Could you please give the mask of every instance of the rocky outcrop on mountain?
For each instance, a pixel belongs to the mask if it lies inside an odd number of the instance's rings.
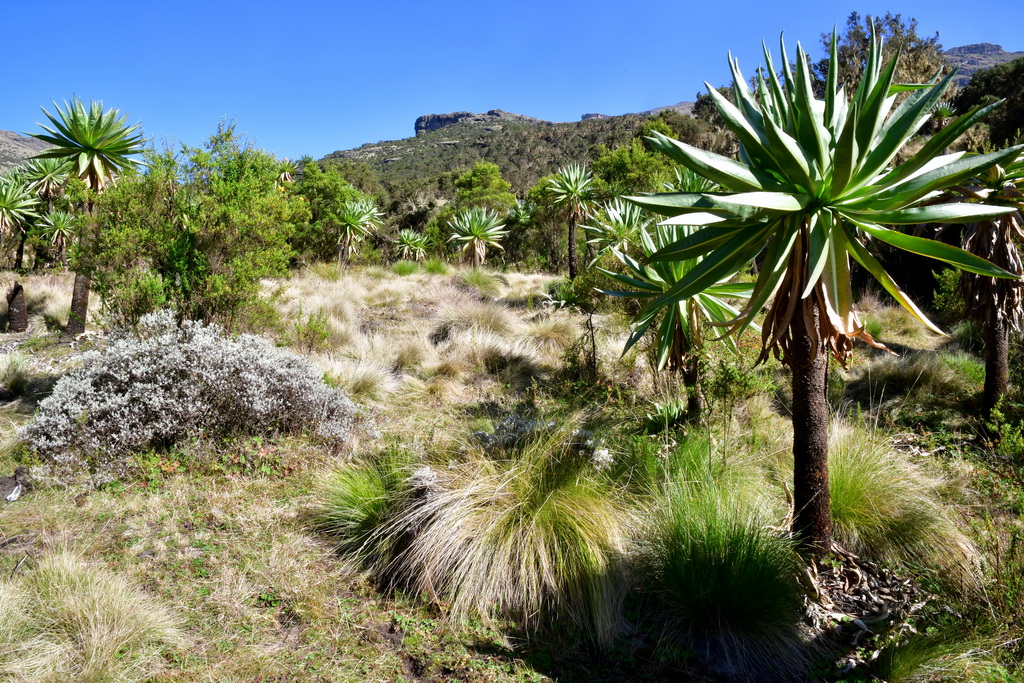
[[[462,111],[443,114],[429,114],[418,117],[415,122],[415,132],[417,136],[452,125],[462,122],[483,123],[506,122],[514,122],[544,124],[550,123],[540,119],[508,112],[498,109],[492,109],[485,113],[478,114],[466,111]]]
[[[965,87],[976,72],[996,66],[1000,64],[1024,57],[1024,52],[1006,52],[1001,45],[987,43],[979,43],[952,48],[945,50],[943,54],[951,65],[960,67],[954,82],[959,87]]]
[[[46,149],[49,145],[39,140],[10,131],[0,130],[0,173],[23,164],[28,158]]]

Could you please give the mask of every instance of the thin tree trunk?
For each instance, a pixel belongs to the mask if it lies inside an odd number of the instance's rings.
[[[813,297],[809,302],[810,311],[806,321],[799,304],[790,324],[791,341],[788,358],[792,374],[792,391],[793,397],[792,420],[794,432],[794,508],[793,529],[803,550],[813,556],[822,556],[831,546],[832,528],[828,474],[828,442],[829,414],[826,391],[827,355],[821,344],[813,342],[806,325],[810,324],[818,328],[820,311]]]
[[[76,271],[74,281],[71,311],[65,333],[69,336],[77,336],[85,331],[89,295],[90,277]]]
[[[14,267],[15,270],[21,270],[23,265],[24,251],[27,238],[27,230],[22,229],[19,244],[16,255]]]
[[[568,223],[568,267],[570,280],[575,280],[578,269],[576,242],[576,220],[574,216],[570,216]]]
[[[703,399],[699,390],[699,358],[696,353],[692,353],[685,360],[681,368],[682,379],[687,393],[687,419],[692,422],[697,422],[701,419],[703,411]]]
[[[992,306],[988,313],[988,318],[985,325],[985,377],[983,399],[983,406],[985,417],[991,419],[992,412],[996,407],[1000,399],[1007,393],[1008,385],[1009,327],[1004,317],[1000,315],[996,307]]]
[[[23,288],[19,282],[15,282],[12,287],[7,296],[8,310],[8,331],[14,333],[27,331],[28,326],[28,317],[26,300]]]

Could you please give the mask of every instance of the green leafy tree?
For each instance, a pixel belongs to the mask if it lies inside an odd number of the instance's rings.
[[[487,247],[503,250],[500,241],[507,233],[497,213],[489,209],[481,207],[472,207],[456,215],[448,224],[453,231],[449,242],[461,243],[463,259],[469,261],[473,267],[479,268],[485,263]]]
[[[43,107],[43,112],[52,125],[40,125],[45,132],[32,135],[52,146],[36,156],[37,159],[54,159],[68,163],[71,173],[81,180],[92,193],[100,193],[110,185],[116,176],[133,168],[137,162],[132,158],[143,150],[143,137],[138,125],[126,125],[126,118],[115,108],[104,109],[102,102],[94,100],[90,102],[88,110],[78,97],[74,96],[71,103],[65,101],[63,110],[54,102],[55,113],[51,114]],[[90,283],[87,276],[76,271],[70,315],[66,330],[69,335],[76,335],[85,331]],[[91,214],[93,204],[91,200],[86,203]]]
[[[668,158],[649,149],[640,138],[635,138],[628,144],[609,151],[608,147],[600,146],[595,149],[595,158],[592,165],[596,188],[601,195],[612,197],[626,194],[658,191],[672,176],[672,165]]]
[[[954,103],[957,110],[964,111],[972,107],[983,105],[1005,98],[1005,104],[985,119],[989,129],[989,140],[993,145],[1000,146],[1008,144],[1021,137],[1024,132],[1024,58],[1021,58],[975,73],[969,84],[957,94]]]
[[[369,198],[351,185],[340,172],[336,164],[329,164],[322,168],[311,159],[302,164],[302,175],[297,192],[308,206],[309,220],[298,226],[292,236],[292,245],[301,257],[311,260],[326,261],[336,258],[342,217],[350,202]]]
[[[463,173],[454,181],[455,191],[454,206],[458,210],[474,207],[486,208],[503,215],[513,208],[517,201],[511,190],[511,184],[502,177],[500,169],[496,164],[478,161],[471,170]]]
[[[733,324],[733,331],[742,331],[767,304],[761,361],[774,352],[792,371],[794,443],[794,531],[811,553],[827,553],[832,541],[828,478],[828,406],[825,393],[828,352],[845,364],[855,338],[872,343],[853,306],[849,258],[853,258],[914,315],[935,329],[861,242],[866,237],[946,262],[969,271],[994,277],[1013,275],[966,251],[883,226],[938,222],[968,222],[1008,213],[1009,209],[961,203],[928,205],[939,192],[1019,153],[1019,148],[973,157],[942,154],[949,144],[988,112],[975,109],[943,129],[898,167],[891,162],[927,121],[949,85],[952,77],[914,89],[897,107],[895,96],[903,89],[894,85],[897,57],[883,65],[881,42],[872,41],[861,83],[848,101],[838,77],[839,61],[833,39],[823,101],[815,98],[808,55],[798,48],[795,74],[783,45],[781,75],[765,49],[766,77],[759,77],[756,97],[732,60],[734,104],[714,90],[709,91],[724,120],[742,144],[740,160],[725,158],[658,135],[651,142],[679,163],[721,185],[722,192],[682,193],[630,198],[643,207],[670,218],[668,223],[699,226],[692,234],[652,255],[652,261],[704,258],[701,263],[643,311],[640,317],[693,296],[737,272],[763,250],[763,264],[747,306]]]
[[[570,279],[575,279],[578,269],[578,263],[576,247],[576,228],[579,221],[586,219],[592,211],[594,199],[592,184],[593,176],[582,164],[573,163],[561,168],[553,177],[548,188],[555,206],[561,207],[568,224],[568,267]]]
[[[279,187],[280,161],[237,136],[233,125],[221,124],[202,147],[183,146],[179,155],[169,150],[148,153],[146,172],[127,176],[97,199],[96,221],[100,229],[92,232],[73,253],[73,263],[93,277],[111,320],[129,326],[156,307],[171,306],[179,319],[215,321],[231,329],[247,325],[270,313],[267,304],[259,297],[260,278],[285,275],[292,253],[288,241],[293,223],[309,219],[305,202]]]
[[[836,82],[845,86],[847,92],[854,92],[867,66],[874,35],[883,41],[882,60],[887,62],[899,53],[900,57],[894,78],[896,83],[926,83],[937,73],[949,71],[949,65],[942,52],[942,46],[938,41],[938,33],[930,37],[919,36],[917,29],[917,20],[913,18],[904,19],[901,14],[886,13],[884,17],[862,16],[854,10],[847,19],[845,29],[838,38],[836,53]],[[817,92],[823,93],[831,62],[827,57],[812,66],[812,78],[816,78]],[[833,33],[823,33],[820,38],[826,52],[830,49]]]

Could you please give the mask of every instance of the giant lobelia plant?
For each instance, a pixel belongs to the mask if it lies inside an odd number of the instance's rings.
[[[661,194],[630,198],[638,205],[668,218],[666,223],[698,226],[696,231],[652,255],[652,261],[673,261],[704,257],[700,264],[640,313],[676,304],[736,273],[762,251],[764,259],[747,306],[730,324],[732,332],[743,330],[766,305],[768,309],[762,330],[762,362],[772,353],[792,370],[794,446],[794,530],[805,549],[814,555],[827,552],[832,542],[828,477],[828,409],[825,390],[828,353],[845,364],[856,337],[873,344],[854,308],[850,272],[851,256],[911,313],[937,331],[863,244],[870,238],[986,276],[1014,277],[1009,273],[966,251],[886,227],[931,222],[970,222],[1005,213],[1010,209],[963,203],[929,204],[941,191],[1018,154],[1020,147],[978,156],[943,153],[950,144],[992,108],[974,109],[950,124],[898,166],[893,161],[926,122],[954,75],[915,86],[893,83],[899,53],[883,66],[881,42],[873,36],[861,84],[849,99],[836,77],[836,41],[833,35],[824,100],[814,97],[807,54],[798,47],[795,74],[782,42],[782,73],[778,72],[766,47],[766,70],[759,72],[753,93],[730,55],[735,106],[710,85],[708,89],[724,121],[741,142],[737,160],[698,149],[656,133],[650,143],[684,166],[720,184],[722,191]]]

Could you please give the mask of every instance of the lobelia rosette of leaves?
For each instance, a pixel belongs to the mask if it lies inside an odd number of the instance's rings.
[[[641,312],[639,318],[708,289],[733,275],[763,251],[763,262],[746,307],[727,325],[730,332],[742,330],[767,306],[762,332],[762,362],[772,352],[792,369],[794,444],[794,527],[804,549],[818,555],[832,547],[827,458],[829,413],[825,393],[827,353],[846,363],[856,337],[873,344],[854,308],[850,269],[851,256],[912,314],[937,331],[861,241],[870,238],[903,250],[934,258],[973,273],[993,277],[1016,277],[970,252],[886,227],[934,222],[965,223],[1009,213],[1012,209],[966,203],[931,204],[944,190],[1018,155],[1020,147],[976,156],[943,153],[952,142],[993,108],[973,109],[950,123],[898,166],[893,161],[926,122],[951,82],[953,73],[925,84],[901,85],[893,83],[899,53],[883,66],[881,43],[873,34],[864,72],[857,90],[848,99],[837,78],[836,38],[834,33],[823,100],[815,97],[806,53],[798,47],[795,74],[783,43],[781,77],[765,47],[766,69],[757,75],[756,93],[751,91],[730,54],[735,106],[709,85],[708,90],[723,119],[741,143],[738,160],[707,152],[655,133],[649,142],[679,163],[717,183],[722,191],[674,193],[629,198],[644,208],[667,217],[667,224],[694,225],[697,229],[649,257],[652,262],[702,258],[700,263]]]
[[[504,250],[499,241],[508,234],[495,211],[482,207],[471,207],[456,215],[447,225],[454,231],[447,241],[462,243],[462,254],[464,260],[469,260],[473,267],[481,267],[485,262],[487,246],[500,250]]]
[[[736,106],[709,85],[708,89],[725,122],[741,141],[740,159],[733,160],[654,133],[649,143],[681,164],[721,185],[721,193],[668,193],[629,199],[673,222],[701,226],[698,230],[651,256],[653,261],[706,257],[700,265],[650,306],[657,308],[688,297],[734,274],[764,249],[764,261],[749,304],[733,324],[740,330],[766,305],[771,304],[763,331],[764,352],[787,348],[786,333],[793,314],[815,302],[824,313],[814,333],[842,361],[847,360],[853,337],[872,342],[854,311],[850,281],[850,257],[862,265],[902,305],[932,329],[938,330],[906,295],[863,244],[865,236],[901,249],[944,261],[969,272],[1000,278],[1012,275],[961,249],[885,227],[933,222],[964,223],[1008,213],[1008,209],[964,203],[927,204],[944,190],[1020,153],[1019,147],[983,155],[943,154],[944,149],[997,105],[973,109],[940,131],[903,164],[892,166],[893,159],[924,125],[956,73],[920,86],[893,83],[898,54],[883,68],[880,41],[873,38],[862,83],[849,101],[836,79],[836,44],[834,36],[824,101],[814,97],[807,55],[799,46],[794,74],[783,42],[783,76],[778,74],[766,47],[767,81],[759,71],[756,95],[747,86],[736,61],[730,57]],[[909,91],[909,95],[897,106],[897,94]]]

